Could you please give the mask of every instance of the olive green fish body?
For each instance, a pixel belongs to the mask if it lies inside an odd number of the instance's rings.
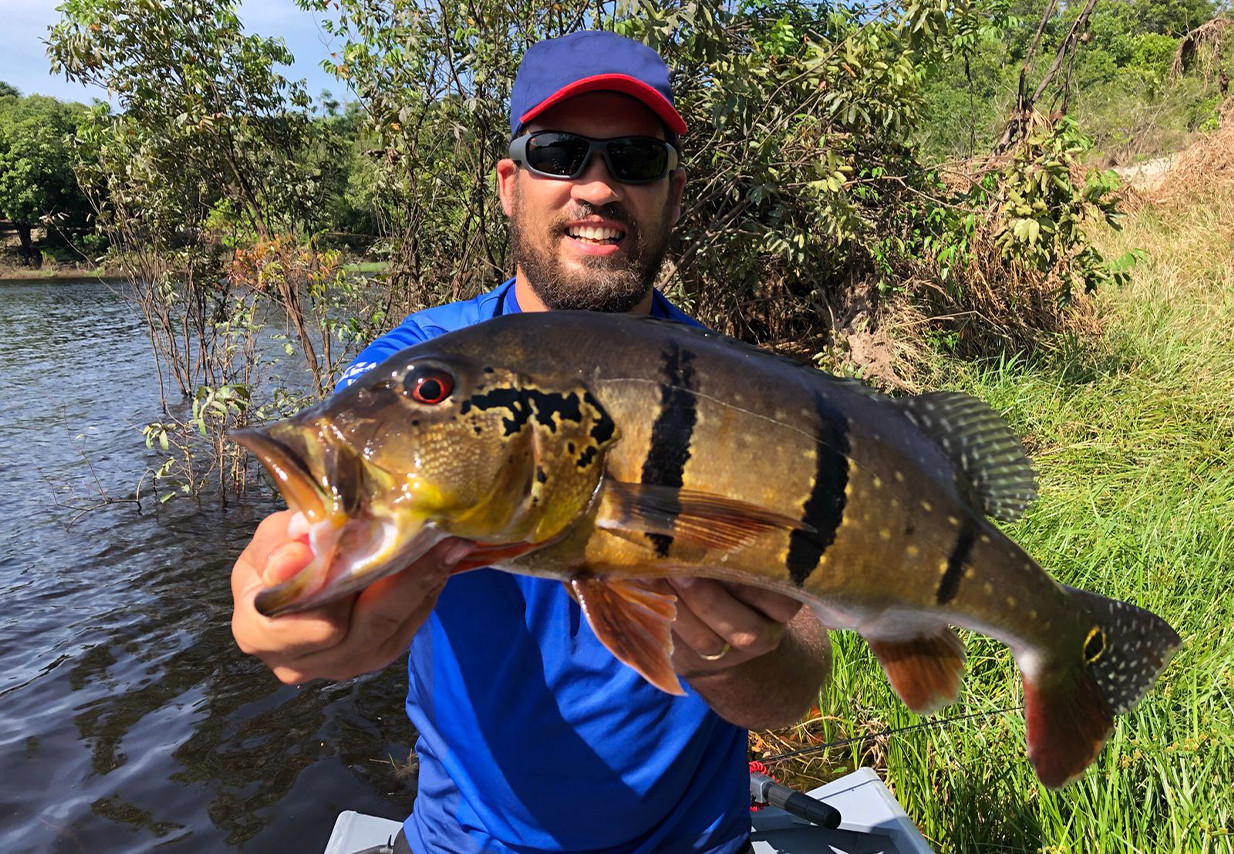
[[[504,317],[431,340],[386,360],[354,386],[286,422],[237,437],[262,457],[293,506],[301,511],[321,560],[305,580],[266,591],[257,603],[272,613],[312,606],[398,569],[446,535],[480,543],[472,563],[566,581],[599,638],[621,659],[666,691],[681,691],[669,661],[675,601],[657,581],[672,575],[712,577],[780,591],[808,603],[827,626],[861,632],[907,705],[923,714],[957,698],[964,665],[963,647],[950,626],[970,627],[1011,645],[1024,678],[1030,755],[1043,782],[1060,786],[1091,763],[1112,726],[1112,713],[1127,710],[1148,689],[1179,641],[1164,621],[1133,606],[1060,586],[990,521],[1016,519],[1035,496],[1032,472],[1017,440],[996,413],[970,396],[944,392],[897,400],[708,332],[644,318],[557,312]]]

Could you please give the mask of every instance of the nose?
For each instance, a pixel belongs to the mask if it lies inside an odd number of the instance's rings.
[[[617,201],[621,201],[623,197],[622,184],[612,177],[603,156],[597,151],[592,156],[585,171],[572,182],[571,193],[572,199],[596,206],[601,206]]]

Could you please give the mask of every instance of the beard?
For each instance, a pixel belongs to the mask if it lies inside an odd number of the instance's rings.
[[[550,310],[587,310],[617,313],[630,311],[646,297],[660,271],[667,249],[670,229],[667,204],[661,217],[644,232],[619,202],[598,207],[582,202],[545,225],[534,224],[516,182],[513,199],[513,215],[510,222],[511,255],[535,294]],[[623,251],[614,256],[581,256],[582,269],[564,269],[557,251],[557,242],[564,237],[567,223],[597,215],[620,223],[626,232],[622,240]]]

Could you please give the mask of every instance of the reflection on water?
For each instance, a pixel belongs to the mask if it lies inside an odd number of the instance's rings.
[[[392,760],[405,761],[412,736],[401,710],[405,679],[399,667],[352,683],[295,688],[280,686],[259,662],[241,655],[230,638],[228,577],[231,563],[270,503],[224,510],[177,502],[161,507],[118,500],[130,497],[144,470],[158,459],[143,447],[139,425],[157,417],[158,399],[143,332],[116,289],[100,284],[0,283],[0,477],[4,509],[0,517],[0,806],[0,852],[209,852],[232,848],[250,852],[321,851],[337,811],[350,808],[401,819],[413,795],[395,775]]]

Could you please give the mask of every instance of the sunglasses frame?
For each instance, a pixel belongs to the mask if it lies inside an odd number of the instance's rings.
[[[599,152],[604,161],[610,175],[620,183],[633,185],[653,183],[662,179],[679,167],[679,155],[677,149],[666,140],[655,137],[640,135],[629,135],[610,138],[598,139],[567,131],[541,130],[519,136],[511,141],[509,147],[509,157],[516,163],[537,176],[557,180],[575,180],[587,170],[595,153]],[[588,149],[576,171],[568,175],[562,175],[541,171],[530,164],[525,154],[530,140],[542,134],[558,134],[584,141],[588,144]],[[668,153],[665,172],[653,178],[628,180],[618,177],[609,156],[608,147],[611,143],[631,140],[652,142],[667,149]]]

